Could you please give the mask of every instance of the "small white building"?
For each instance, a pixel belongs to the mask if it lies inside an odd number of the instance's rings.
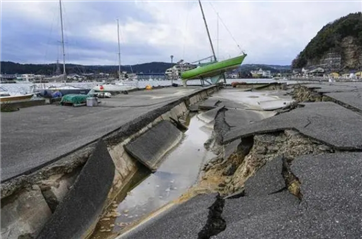
[[[33,74],[22,74],[21,76],[16,79],[28,82],[33,81],[35,79],[35,75]]]
[[[250,72],[254,78],[264,77],[269,78],[271,78],[272,77],[271,72],[270,70],[264,71],[261,67],[260,69],[256,71],[252,71]]]

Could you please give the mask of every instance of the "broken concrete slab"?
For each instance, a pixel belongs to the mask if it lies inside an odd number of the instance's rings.
[[[303,104],[305,107],[295,109],[289,112],[278,115],[249,125],[236,128],[224,135],[224,144],[230,142],[235,139],[250,136],[256,134],[283,131],[286,129],[295,129],[305,135],[325,143],[338,149],[362,149],[362,132],[356,129],[362,128],[362,116],[337,104],[329,102],[317,102],[315,103],[307,103]]]
[[[248,124],[259,121],[265,118],[265,116],[270,117],[276,114],[274,113],[268,113],[264,114],[263,112],[254,111],[250,110],[244,110],[228,109],[225,113],[225,120],[227,124],[231,127],[235,127]]]
[[[283,157],[279,156],[268,162],[260,169],[258,170],[256,174],[248,179],[245,183],[245,194],[252,197],[257,196],[268,195],[279,191],[286,188],[285,180],[282,175],[283,163],[282,158]]]
[[[69,191],[69,190],[74,183],[78,175],[80,170],[76,170],[70,174],[62,175],[54,175],[49,178],[46,180],[42,180],[40,185],[43,195],[47,202],[52,212],[54,212],[59,203],[60,203]]]
[[[173,124],[168,121],[163,120],[159,123],[131,142],[125,146],[126,151],[132,156],[147,167],[153,172],[155,172],[161,162],[162,157],[171,149],[181,140],[183,135],[181,131],[176,128]]]
[[[211,97],[207,99],[199,105],[199,109],[202,110],[208,110],[213,109],[217,107],[217,103],[219,102],[219,99]]]
[[[188,108],[190,112],[198,112],[199,108],[199,105],[197,104],[192,104],[194,105],[190,105]]]
[[[316,92],[321,93],[341,92],[343,92],[356,91],[360,86],[357,85],[355,86],[352,84],[345,85],[340,83],[326,83],[324,84],[306,84],[302,85]]]
[[[102,210],[113,181],[115,169],[115,167],[106,145],[102,139],[97,144],[95,149],[80,173],[78,177],[69,192],[64,198],[62,202],[58,205],[54,213],[44,227],[37,238],[40,239],[57,238],[62,239],[85,238],[97,221]]]
[[[340,105],[340,103],[355,109],[355,110],[362,111],[362,92],[356,91],[358,92],[349,92],[331,93],[326,93],[325,95],[333,99],[339,103]]]
[[[267,101],[263,101],[259,102],[260,107],[265,111],[271,111],[284,108],[289,106],[294,103],[294,100],[290,100],[280,99],[281,100]]]
[[[224,145],[223,150],[223,159],[226,160],[234,153],[237,151],[239,144],[240,146],[241,140],[242,139],[237,139],[235,140],[230,143],[226,145]]]
[[[44,225],[49,219],[52,213],[47,203],[43,197],[42,193],[39,187],[35,185],[31,188],[33,189],[25,190],[16,197],[12,197],[12,196],[1,201],[1,238],[17,238],[23,235],[28,235],[34,237],[37,235]]]
[[[212,122],[215,118],[218,113],[223,107],[217,107],[213,109],[212,109],[197,115],[198,118],[208,124]]]
[[[208,208],[216,201],[216,194],[208,194],[206,195],[199,195],[173,208],[169,211],[161,216],[141,226],[122,238],[135,238],[142,239],[157,238],[161,239],[178,238],[182,238],[186,239],[193,238],[198,238],[198,234],[204,227],[207,221],[209,210]]]
[[[246,105],[230,100],[223,98],[219,98],[220,102],[220,103],[217,104],[220,106],[224,106],[229,109],[247,109],[248,107]]]

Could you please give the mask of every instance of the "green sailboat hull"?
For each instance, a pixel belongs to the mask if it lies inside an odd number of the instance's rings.
[[[213,63],[203,66],[190,70],[183,72],[181,75],[182,80],[198,79],[203,78],[216,76],[221,74],[228,70],[231,70],[236,68],[240,66],[247,54],[243,54],[243,55],[225,60],[223,61]]]

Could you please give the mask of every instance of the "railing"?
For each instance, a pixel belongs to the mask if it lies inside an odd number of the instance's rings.
[[[192,62],[191,63],[191,64],[200,63],[201,61],[208,60],[208,59],[215,60],[213,59],[214,57],[215,56],[210,56],[205,58]]]

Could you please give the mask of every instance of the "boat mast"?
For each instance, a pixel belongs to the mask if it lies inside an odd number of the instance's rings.
[[[119,28],[119,21],[117,18],[117,28],[118,44],[118,59],[119,63],[118,74],[118,79],[121,80],[121,58],[120,47],[120,43]]]
[[[66,82],[66,77],[65,60],[65,54],[64,41],[63,24],[62,11],[62,7],[61,0],[59,0],[60,12],[61,28],[61,35],[62,39],[61,43],[62,43],[63,61],[63,78]]]
[[[199,4],[202,14],[205,25],[207,32],[207,33],[211,47],[213,54],[215,62],[216,60],[217,62],[216,54],[215,56],[215,51],[213,45],[210,35],[206,20],[202,6],[201,1],[202,0],[199,0]]]
[[[217,13],[217,55],[219,58],[219,13]]]

